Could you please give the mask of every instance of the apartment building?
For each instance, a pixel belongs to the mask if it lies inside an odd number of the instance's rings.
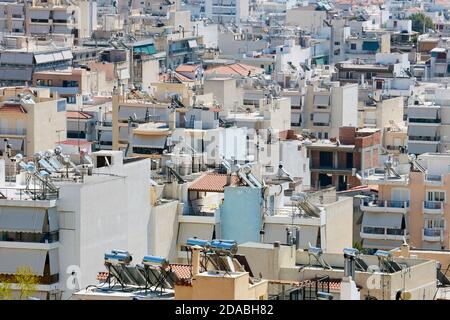
[[[269,279],[269,297],[277,297],[281,300],[315,300],[320,298],[338,300],[396,300],[399,293],[408,292],[411,300],[433,299],[436,292],[436,268],[435,261],[425,258],[399,257],[392,254],[385,258],[372,255],[358,254],[357,258],[361,266],[356,267],[351,271],[343,251],[332,253],[312,247],[309,251],[295,250],[295,246],[288,246],[277,244],[261,244],[249,242],[239,245],[238,252],[246,257],[250,269],[255,274],[259,274],[265,279]],[[374,272],[370,269],[381,264],[379,273],[380,277],[373,277]],[[404,277],[406,271],[408,276]],[[323,295],[319,297],[321,291]],[[323,297],[324,292],[327,297]]]
[[[5,86],[22,86],[32,84],[33,72],[38,71],[67,69],[72,63],[73,55],[68,47],[56,47],[47,41],[41,42],[37,42],[27,41],[25,37],[11,37],[11,46],[0,49],[0,85]]]
[[[224,24],[232,22],[239,24],[246,21],[249,16],[249,0],[205,0],[205,13],[204,13],[206,17],[212,19],[215,23]]]
[[[78,162],[62,162],[62,156],[57,149],[55,153],[48,151],[39,158],[34,157],[38,171],[17,169],[16,182],[0,181],[0,190],[3,196],[0,200],[0,281],[9,280],[12,284],[13,293],[17,288],[15,281],[15,274],[18,267],[30,267],[38,277],[37,291],[33,294],[40,299],[67,299],[75,292],[94,282],[98,271],[103,268],[103,262],[99,259],[109,247],[126,247],[140,256],[147,252],[147,223],[149,211],[148,190],[148,182],[143,173],[150,167],[149,160],[129,161],[123,159],[120,151],[103,151],[92,154],[93,161],[78,156]],[[90,167],[89,172],[81,173],[82,168]],[[42,178],[45,171],[47,178]]]
[[[36,152],[42,150],[53,149],[58,142],[65,140],[67,124],[66,121],[66,100],[55,95],[51,95],[49,89],[17,88],[0,88],[0,152],[5,152],[5,144],[10,144],[13,153],[20,153],[26,155],[31,156]]]
[[[335,186],[337,190],[346,190],[360,185],[361,183],[355,174],[359,171],[378,167],[379,156],[381,145],[381,133],[379,129],[357,129],[353,127],[340,127],[339,137],[332,140],[318,140],[308,145],[309,155],[311,162],[310,168],[311,174],[311,185],[316,188],[322,188],[330,186]]]
[[[441,139],[440,130],[442,122],[441,115],[441,106],[432,104],[428,102],[422,105],[416,104],[408,106],[408,118],[407,122],[408,128],[408,153],[419,154],[429,152],[433,153],[441,151]]]
[[[1,4],[0,7],[3,16],[0,19],[0,32],[12,34],[21,34],[29,36],[39,36],[43,37],[54,36],[64,36],[72,39],[88,38],[97,26],[97,11],[96,2],[88,1],[79,1],[76,6],[68,1],[58,0],[51,0],[49,1],[34,1],[31,3],[14,3],[6,2]]]
[[[302,127],[307,130],[320,139],[327,139],[339,136],[339,128],[345,126],[358,126],[358,84],[349,84],[341,86],[339,82],[330,82],[328,83],[312,83],[306,88],[305,104],[303,109],[302,122]]]
[[[390,164],[384,169],[376,170],[371,173],[366,171],[366,176],[362,179],[365,183],[378,185],[378,200],[364,200],[361,204],[361,209],[364,213],[361,232],[364,248],[393,249],[403,242],[405,237],[413,247],[418,248],[439,250],[449,248],[450,243],[449,237],[447,212],[448,174],[448,168],[450,161],[448,154],[442,153],[426,153],[419,156],[413,161],[411,171],[405,166]]]

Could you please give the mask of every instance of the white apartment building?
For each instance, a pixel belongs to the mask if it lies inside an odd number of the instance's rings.
[[[215,22],[221,24],[232,22],[239,24],[243,21],[247,20],[249,16],[249,0],[205,0],[205,16],[211,19]]]
[[[14,290],[14,275],[18,267],[30,267],[39,280],[36,296],[42,299],[68,299],[73,292],[81,289],[94,282],[99,271],[103,270],[103,254],[112,248],[118,248],[132,252],[138,256],[148,253],[147,226],[150,209],[148,195],[149,182],[144,172],[148,171],[150,165],[149,160],[124,161],[121,151],[103,151],[92,154],[93,159],[92,163],[84,161],[83,167],[72,164],[65,165],[60,162],[61,157],[53,156],[51,160],[46,154],[34,165],[39,171],[31,170],[33,166],[28,165],[28,170],[22,170],[14,177],[7,177],[5,183],[5,175],[0,173],[0,195],[0,275],[12,280]],[[0,166],[3,171],[5,161],[1,160]],[[11,178],[15,178],[15,182],[9,182]]]
[[[303,109],[302,120],[303,128],[308,130],[320,139],[326,139],[339,136],[339,128],[345,126],[356,126],[358,123],[358,84],[347,84],[341,87],[338,82],[330,82],[322,84],[311,84],[307,87],[307,91],[305,99],[305,104]]]

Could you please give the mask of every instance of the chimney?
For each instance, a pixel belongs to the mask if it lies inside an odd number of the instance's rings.
[[[202,249],[201,247],[197,246],[193,246],[192,249],[192,276],[193,278],[200,273],[200,252]]]

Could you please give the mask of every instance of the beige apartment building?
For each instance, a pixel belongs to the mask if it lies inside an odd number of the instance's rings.
[[[413,248],[418,248],[438,250],[449,249],[450,243],[449,225],[450,221],[448,198],[450,194],[450,154],[439,153],[424,153],[411,163],[411,171],[408,164],[404,165],[387,164],[385,168],[363,173],[362,180],[364,184],[378,185],[378,199],[364,199],[361,203],[361,209],[364,213],[361,229],[362,244],[364,248],[381,249],[392,249],[400,246],[406,238]]]
[[[49,89],[19,88],[0,88],[0,153],[3,153],[5,149],[5,139],[7,139],[12,148],[13,153],[20,153],[30,156],[39,151],[44,150],[53,149],[58,142],[66,140],[66,100],[58,97],[58,95],[51,95]]]

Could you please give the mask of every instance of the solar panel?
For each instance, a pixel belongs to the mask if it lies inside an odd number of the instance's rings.
[[[127,277],[130,281],[129,285],[144,286],[146,285],[146,280],[144,276],[133,266],[125,266],[123,269],[124,273],[128,276]]]
[[[57,171],[63,170],[61,169],[65,168],[63,166],[56,158],[52,157],[47,160]]]
[[[41,167],[42,167],[49,172],[52,173],[56,172],[55,168],[51,165],[44,159],[40,159],[38,162]]]

